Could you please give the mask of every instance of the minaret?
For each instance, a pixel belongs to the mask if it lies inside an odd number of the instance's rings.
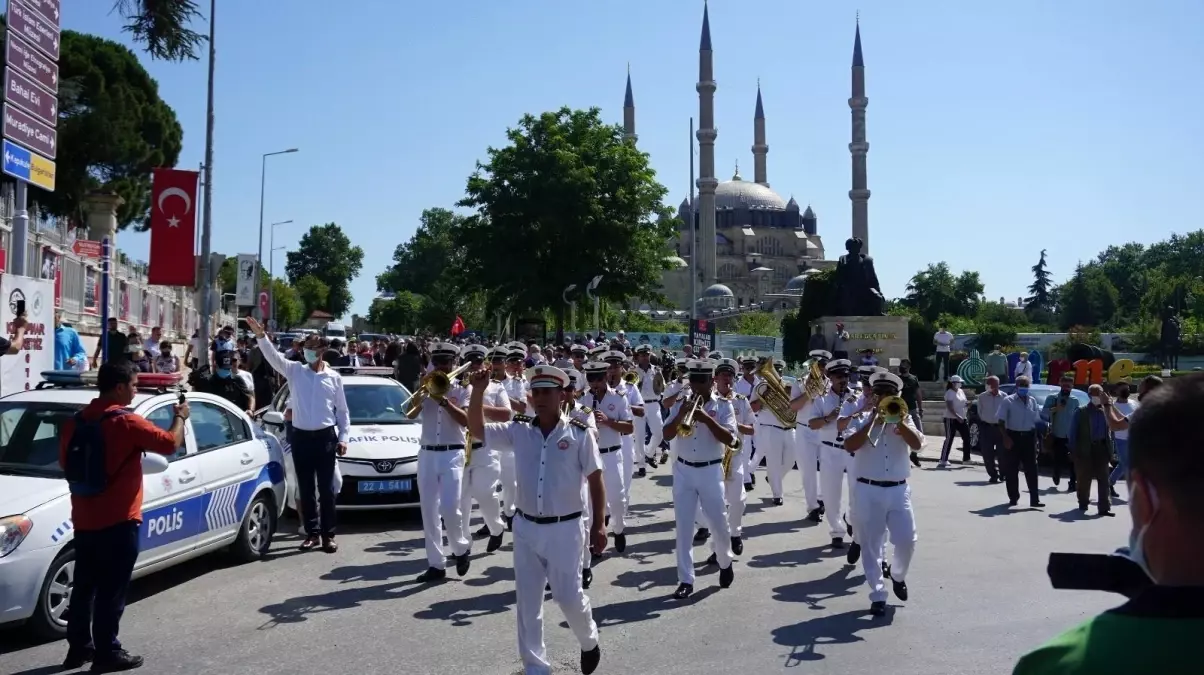
[[[865,71],[863,59],[858,16],[852,62],[852,95],[848,102],[851,109],[852,123],[852,135],[849,147],[852,158],[852,188],[849,192],[849,197],[852,203],[852,236],[863,241],[861,252],[866,254],[870,252],[868,229],[868,202],[871,193],[867,186],[867,172],[866,157],[869,147],[866,138],[866,110],[868,99],[865,94]]]
[[[756,104],[754,118],[754,144],[751,148],[754,156],[754,182],[769,187],[767,179],[766,156],[768,152],[768,146],[766,142],[765,119],[763,108],[760,84],[758,79]]]
[[[714,146],[717,134],[714,123],[714,93],[717,87],[713,74],[713,60],[708,7],[704,2],[704,12],[700,45],[699,80],[696,86],[699,96],[699,127],[695,135],[699,143],[700,173],[696,184],[699,191],[698,209],[700,250],[699,267],[701,282],[704,288],[717,283],[716,268],[716,208],[715,193],[718,182],[715,175]]]
[[[623,113],[624,121],[624,139],[636,142],[638,139],[635,128],[635,110],[630,73],[630,65],[628,65],[628,69]]]

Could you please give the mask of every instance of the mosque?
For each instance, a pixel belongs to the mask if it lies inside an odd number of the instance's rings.
[[[753,180],[742,178],[738,165],[732,179],[720,182],[715,174],[714,146],[717,135],[714,120],[714,96],[717,86],[713,76],[713,54],[708,11],[704,4],[700,45],[698,139],[700,160],[696,208],[692,209],[690,197],[683,200],[677,212],[683,225],[669,260],[675,267],[665,272],[661,283],[664,294],[675,310],[688,310],[692,292],[698,293],[700,317],[754,309],[787,309],[798,305],[806,275],[835,266],[835,260],[826,260],[824,243],[818,231],[818,219],[810,204],[803,208],[795,198],[783,199],[768,183],[766,161],[769,148],[766,138],[766,119],[759,83],[753,118]],[[864,241],[863,253],[869,250],[866,175],[865,109],[864,72],[859,25],[855,29],[852,63],[852,94],[848,102],[852,112],[852,137],[849,145],[853,166],[853,179],[849,197],[852,203],[852,234]],[[628,74],[623,112],[625,138],[636,143],[635,109],[631,78]],[[688,223],[693,223],[697,236],[697,284],[691,284],[690,260],[695,251]],[[662,314],[661,309],[636,299],[631,308]],[[836,254],[843,255],[843,241]]]

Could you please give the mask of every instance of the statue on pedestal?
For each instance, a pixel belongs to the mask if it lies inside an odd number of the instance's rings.
[[[1163,368],[1174,370],[1178,368],[1178,357],[1182,345],[1181,324],[1172,307],[1167,306],[1163,312],[1160,340],[1161,352],[1161,364]]]
[[[851,238],[846,241],[846,254],[840,258],[835,269],[835,314],[842,316],[884,316],[885,299],[881,292],[871,256],[860,253],[864,242],[858,238]]]

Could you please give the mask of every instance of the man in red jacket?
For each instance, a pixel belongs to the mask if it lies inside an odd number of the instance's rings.
[[[186,403],[175,406],[172,426],[166,432],[140,416],[131,413],[111,416],[101,420],[109,411],[125,408],[134,400],[139,369],[127,360],[103,363],[98,373],[99,395],[81,411],[82,418],[89,422],[99,420],[105,455],[106,479],[104,491],[92,496],[71,495],[76,558],[74,584],[68,612],[68,654],[63,665],[65,669],[75,669],[92,660],[92,672],[118,672],[140,667],[144,659],[123,650],[117,636],[129,581],[138,555],[143,494],[141,455],[144,451],[171,456],[184,442],[184,426],[190,412]],[[70,419],[63,427],[60,444],[60,465],[66,468],[68,448],[74,434],[75,421]]]

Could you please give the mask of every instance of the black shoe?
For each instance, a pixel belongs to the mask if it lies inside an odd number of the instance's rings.
[[[991,484],[997,484],[1001,481],[998,477],[992,476],[993,477],[989,477],[988,483]]]
[[[640,467],[636,472],[636,476],[641,478],[646,477],[646,470],[644,467]]]
[[[551,590],[551,588],[550,583],[545,583],[545,592],[550,592]]]
[[[480,529],[473,534],[473,538],[477,539],[481,539],[486,538],[491,536],[490,530],[487,525],[483,525]]]
[[[1030,508],[1041,508],[1046,507],[1044,503],[1037,500],[1030,500]]]
[[[831,547],[835,549],[844,549],[844,542],[842,538],[837,537],[832,539],[831,543]]]
[[[819,505],[819,512],[821,516],[826,514],[826,508],[823,499],[817,500]]]
[[[604,526],[609,527],[611,516],[607,514],[604,519]]]
[[[513,528],[514,515],[508,515],[510,516],[503,515],[505,526],[507,531],[512,532]]]
[[[1078,506],[1079,511],[1084,513],[1088,510],[1089,506],[1090,505],[1086,502],[1080,502]]]
[[[891,569],[891,565],[885,561],[882,561],[881,565],[884,578],[891,579],[893,580]]]
[[[749,484],[750,484],[755,487],[756,483],[756,477],[755,472],[751,473],[750,472],[750,477]]]
[[[582,652],[581,659],[581,671],[584,675],[588,675],[594,672],[597,668],[600,662],[601,655],[600,646],[596,646],[591,650]]]
[[[725,589],[730,587],[734,580],[734,563],[729,563],[729,567],[720,569],[719,577],[720,587]]]
[[[683,600],[689,597],[693,592],[693,585],[691,584],[681,583],[673,594],[674,599]]]
[[[1056,475],[1052,476],[1052,481],[1055,487],[1060,485],[1060,477]]]
[[[1106,517],[1114,517],[1115,513],[1111,510],[1100,510],[1098,513],[1099,516]]]
[[[734,555],[742,555],[744,548],[742,538],[738,536],[732,536],[731,539],[731,547]]]
[[[656,457],[646,457],[646,463],[649,467],[654,469],[658,467],[658,463]]]
[[[1071,482],[1068,486],[1067,491],[1068,493],[1077,491],[1077,484],[1073,482]]]
[[[593,574],[591,569],[586,568],[582,572],[582,585],[583,589],[589,589],[592,583],[593,579]],[[549,589],[550,591],[550,584]]]
[[[821,509],[817,508],[810,511],[806,517],[806,519],[812,522],[816,523],[820,523],[822,519]]]
[[[861,554],[861,545],[854,541],[850,546],[846,556],[846,562],[850,565],[854,565],[859,561]]]
[[[667,464],[669,461],[669,456],[667,452],[662,452],[659,462],[660,461],[661,464]]]
[[[499,534],[489,536],[486,552],[491,553],[499,549],[503,544],[503,534],[499,533]]]
[[[1120,498],[1120,494],[1116,491],[1114,486],[1110,486],[1109,489],[1110,496],[1114,499]]]
[[[751,482],[745,482],[743,486],[745,492],[751,492],[754,488],[754,484]]]
[[[85,648],[69,648],[67,655],[62,665],[62,670],[72,670],[80,668],[94,659],[94,648],[87,647]]]
[[[893,591],[895,595],[899,600],[906,601],[908,600],[908,588],[905,581],[893,581]]]
[[[917,452],[912,452],[909,456],[911,462],[915,467],[919,468],[921,465],[921,463]]]
[[[705,544],[708,540],[710,536],[709,528],[699,527],[693,538],[693,545],[697,546]]]
[[[446,579],[446,570],[431,567],[414,579],[419,583],[426,583],[442,581]]]
[[[464,555],[455,556],[457,576],[462,577],[469,571],[470,565],[470,555],[467,551]]]
[[[621,533],[614,535],[614,546],[615,550],[619,553],[623,553],[626,547],[626,535]]]
[[[1019,500],[1017,499],[1009,499],[1009,507],[1013,507],[1017,506]]]
[[[142,656],[134,655],[123,649],[121,649],[106,656],[100,657],[93,660],[90,672],[97,673],[105,673],[126,671],[142,667],[144,660]]]
[[[962,463],[965,464],[969,464],[971,461],[971,454],[967,453],[963,455]]]
[[[710,566],[713,565],[718,565],[717,561],[717,557],[715,553],[713,553],[704,561],[704,565]]]
[[[871,603],[870,614],[875,617],[880,617],[885,615],[886,607],[886,601],[876,601]]]
[[[847,518],[847,514],[842,516],[843,521],[846,526],[846,532],[849,537],[852,537],[853,533],[853,529]]]
[[[782,506],[784,502],[782,498],[780,497],[774,497],[772,500],[772,504],[775,506]]]

